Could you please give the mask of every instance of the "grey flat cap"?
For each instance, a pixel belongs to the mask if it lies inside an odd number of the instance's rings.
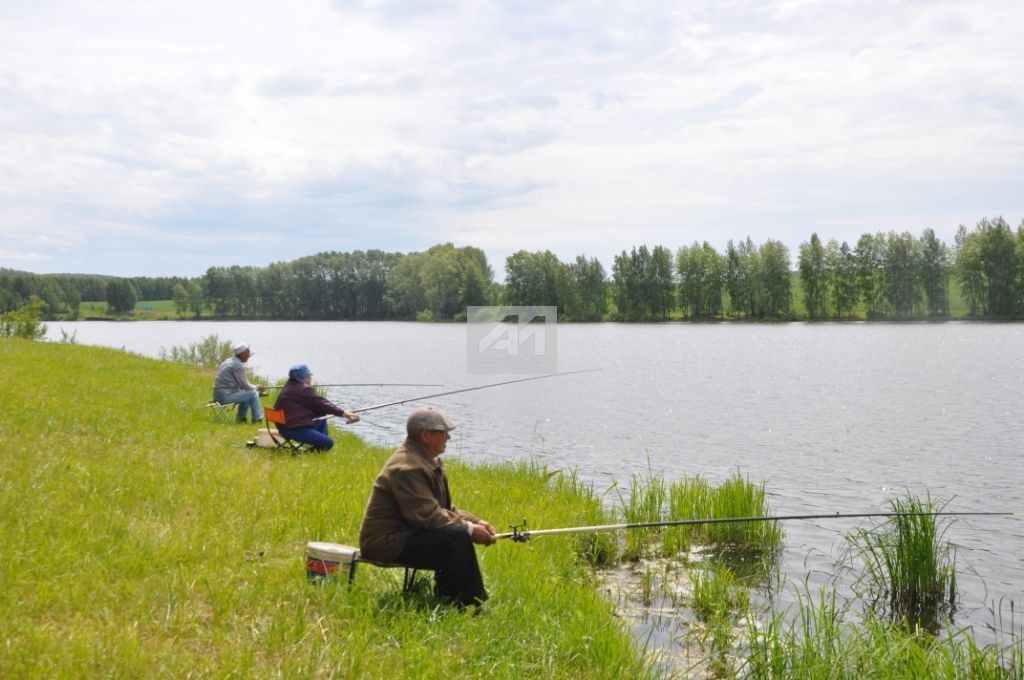
[[[424,407],[414,410],[410,415],[407,421],[407,433],[411,436],[415,436],[418,432],[423,430],[436,431],[450,431],[456,428],[456,424],[439,411]]]

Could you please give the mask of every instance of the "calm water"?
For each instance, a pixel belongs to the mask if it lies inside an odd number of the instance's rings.
[[[738,470],[755,480],[765,480],[776,514],[884,510],[888,499],[907,490],[951,500],[949,510],[1024,510],[1024,467],[1020,464],[1024,432],[1024,325],[953,322],[938,324],[567,324],[558,328],[558,370],[601,368],[597,372],[526,382],[378,410],[366,415],[375,425],[353,425],[366,439],[394,445],[404,436],[402,425],[410,407],[423,404],[442,408],[460,425],[447,455],[470,461],[532,459],[553,468],[574,466],[599,492],[649,470],[668,479],[698,473],[716,482]],[[292,363],[307,362],[320,383],[412,382],[445,384],[443,388],[340,388],[330,390],[330,398],[349,409],[520,376],[467,374],[465,325],[385,322],[80,322],[50,324],[50,338],[59,339],[61,327],[83,343],[113,346],[157,357],[161,348],[196,342],[210,334],[252,344],[256,353],[250,363],[258,373],[280,379]],[[949,535],[959,546],[958,562],[975,570],[962,577],[959,623],[990,624],[992,604],[1005,597],[1024,604],[1024,518],[984,518],[956,524]],[[792,581],[824,582],[830,574],[837,541],[853,524],[830,521],[787,523],[783,573]],[[559,518],[528,517],[535,529],[560,525]],[[498,526],[520,518],[489,518]]]

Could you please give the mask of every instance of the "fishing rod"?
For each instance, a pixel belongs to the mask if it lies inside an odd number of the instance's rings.
[[[534,530],[528,529],[526,518],[520,525],[510,525],[511,532],[496,534],[495,539],[511,538],[514,542],[526,542],[535,536],[646,528],[694,525],[821,519],[850,518],[870,518],[924,516],[1024,516],[1022,512],[971,511],[965,512],[939,511],[937,512],[882,512],[860,513],[840,513],[739,517],[691,519],[627,523]]]
[[[353,424],[356,422],[364,423],[380,429],[390,430],[391,429],[390,425],[377,423],[378,422],[369,421],[364,418],[361,418],[357,421],[345,423],[348,424]],[[333,414],[312,418],[314,421],[321,420],[332,420],[340,417]],[[347,412],[351,413],[354,411],[349,411]]]
[[[442,384],[401,383],[361,383],[339,384],[331,384],[315,383],[312,387],[386,387],[399,386],[404,387],[408,386],[417,387],[442,387]],[[281,389],[286,385],[275,385],[273,386],[266,386],[264,390]]]
[[[599,368],[591,368],[559,373],[547,374],[517,379],[437,393],[374,405],[352,410],[355,413],[360,413],[392,406],[404,404],[410,402],[473,391],[498,386],[528,381],[561,376],[598,371],[603,370]]]

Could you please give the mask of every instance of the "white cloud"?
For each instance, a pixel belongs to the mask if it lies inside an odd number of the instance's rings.
[[[49,234],[49,243],[16,243],[0,255],[0,267],[28,252],[51,271],[196,274],[211,264],[234,264],[229,233],[246,233],[246,263],[259,264],[321,250],[381,247],[409,251],[448,239],[485,248],[496,270],[511,250],[551,248],[566,260],[582,252],[604,256],[646,241],[675,247],[699,240],[780,238],[794,247],[816,229],[823,237],[854,240],[861,231],[932,228],[949,240],[958,223],[1001,213],[1014,223],[1024,214],[1024,144],[1021,140],[1024,7],[992,0],[967,5],[952,2],[520,3],[296,2],[136,2],[48,0],[0,9],[0,234],[8,241]],[[60,249],[61,233],[83,239],[72,251]]]

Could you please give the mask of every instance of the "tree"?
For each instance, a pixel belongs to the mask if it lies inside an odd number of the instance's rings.
[[[684,313],[696,317],[711,317],[721,314],[723,309],[723,298],[727,277],[727,261],[706,241],[701,244],[695,243],[689,247],[683,247],[678,250],[676,259],[680,302]]]
[[[562,263],[552,251],[535,252],[531,253],[521,250],[506,258],[506,276],[505,299],[508,305],[542,305],[557,306],[560,318],[575,318],[579,316],[580,304],[571,267]]]
[[[791,294],[790,257],[789,250],[782,242],[769,239],[761,246],[759,253],[762,266],[763,280],[763,316],[778,318],[785,318],[789,316],[791,311]]]
[[[38,296],[32,295],[27,304],[20,308],[0,314],[0,337],[18,337],[30,340],[35,340],[44,337],[47,331],[47,326],[41,322],[43,311],[45,304]]]
[[[579,255],[570,267],[572,279],[579,305],[578,320],[589,321],[600,321],[604,316],[607,310],[607,277],[603,266],[600,261],[595,258],[588,259],[583,255]]]
[[[137,293],[131,282],[127,279],[116,278],[110,280],[107,285],[106,298],[108,309],[114,312],[125,313],[129,313],[133,311],[137,302]]]
[[[641,257],[635,246],[630,254],[624,250],[613,259],[612,277],[614,285],[614,295],[619,318],[630,321],[642,319],[643,313],[641,302],[643,274],[642,270]],[[645,252],[647,247],[642,247]]]
[[[907,232],[900,234],[891,231],[885,238],[885,264],[883,282],[885,297],[896,315],[905,317],[914,314],[921,300],[919,283],[920,261],[920,243]]]
[[[829,286],[832,292],[833,308],[837,317],[845,316],[850,317],[857,303],[857,268],[856,259],[851,248],[845,240],[840,246],[833,238],[829,243],[826,249],[826,266],[829,276]]]
[[[982,305],[986,297],[986,283],[981,259],[980,234],[976,232],[970,234],[964,225],[960,225],[955,237],[956,251],[954,262],[954,270],[960,282],[961,293],[968,305],[970,316],[978,316],[979,312],[984,313]]]
[[[885,238],[883,234],[874,235],[865,233],[861,236],[854,251],[857,287],[866,307],[868,320],[884,315],[883,277],[885,252]]]
[[[816,232],[811,234],[810,242],[802,243],[799,247],[798,265],[808,317],[812,319],[823,318],[827,316],[827,301],[829,294],[829,283],[826,268],[826,252]]]
[[[1017,276],[1018,264],[1016,256],[1016,241],[1008,224],[1001,217],[993,220],[983,219],[977,227],[981,235],[980,244],[981,265],[986,279],[987,309],[989,314],[1002,317],[1008,317],[1013,313],[1014,301],[1017,296],[1013,286]]]
[[[949,298],[948,289],[950,272],[952,265],[948,247],[936,237],[934,230],[929,228],[924,231],[920,241],[921,263],[921,281],[924,292],[927,311],[932,316],[949,316]]]

